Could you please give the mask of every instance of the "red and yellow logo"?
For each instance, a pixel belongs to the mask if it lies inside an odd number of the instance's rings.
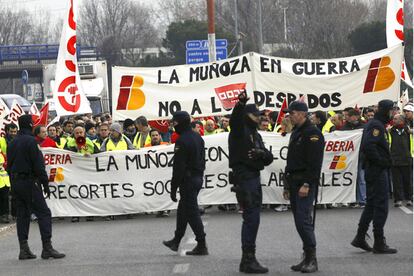
[[[122,76],[120,84],[120,91],[116,110],[136,110],[142,107],[145,103],[145,95],[141,88],[144,83],[144,79],[138,75],[132,76]]]
[[[58,183],[63,181],[64,180],[63,169],[64,168],[59,167],[57,168],[51,168],[49,176],[49,182],[56,182]]]
[[[388,88],[392,85],[396,78],[394,73],[392,69],[387,65],[390,65],[391,61],[390,57],[387,56],[380,58],[371,61],[370,67],[368,73],[365,84],[363,93],[378,92],[384,90]]]
[[[344,170],[347,166],[346,161],[347,157],[344,155],[335,155],[332,162],[331,161],[330,168],[328,169],[335,170]]]

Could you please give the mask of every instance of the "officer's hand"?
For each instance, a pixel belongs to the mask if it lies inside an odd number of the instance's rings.
[[[247,102],[247,101],[251,98],[247,97],[247,95],[246,91],[244,91],[240,93],[238,97],[239,102],[243,103],[241,104],[246,104]]]
[[[249,151],[248,154],[249,159],[255,160],[263,158],[263,157],[265,153],[265,151],[261,149],[253,149]]]
[[[284,190],[283,193],[283,198],[286,200],[290,200],[290,195],[289,190]]]
[[[43,187],[43,191],[46,197],[46,198],[50,198],[50,193],[51,195],[50,189],[48,184],[44,184],[42,185]]]
[[[299,197],[307,197],[309,192],[309,187],[305,186],[302,185],[301,188],[300,188],[298,193]]]
[[[171,190],[170,197],[173,202],[177,202],[176,191],[172,191]]]

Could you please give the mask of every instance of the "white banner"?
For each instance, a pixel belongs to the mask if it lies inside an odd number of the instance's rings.
[[[85,157],[78,154],[62,150],[49,148],[43,149],[47,171],[49,175],[51,194],[48,204],[52,211],[53,216],[99,216],[146,212],[174,209],[178,206],[170,200],[170,180],[172,175],[173,153],[174,145],[166,145],[130,151],[107,152]],[[361,130],[342,132],[338,131],[325,135],[326,144],[319,193],[319,203],[347,203],[355,201],[356,183],[359,150],[362,134]],[[206,144],[206,168],[204,178],[203,188],[199,195],[199,203],[202,205],[236,203],[235,194],[230,191],[231,186],[228,182],[228,158],[227,133],[203,137]],[[285,166],[289,136],[283,137],[278,134],[262,132],[265,144],[272,152],[274,156],[274,162],[261,173],[261,181],[263,188],[263,203],[287,203],[282,199],[283,185],[283,173]]]
[[[311,111],[322,110],[341,110],[347,107],[373,105],[383,98],[397,101],[399,97],[401,65],[404,50],[400,44],[391,48],[359,56],[325,60],[298,60],[265,56],[253,53],[212,63],[153,68],[114,67],[112,71],[113,86],[113,115],[115,120],[134,119],[142,114],[149,119],[169,119],[175,111],[185,110],[195,117],[229,114],[240,91],[246,90],[248,94],[261,109],[279,110],[286,96],[289,103],[303,96]]]
[[[60,116],[89,113],[92,113],[89,102],[83,91],[77,64],[77,58],[76,43],[77,39],[76,34],[76,5],[77,7],[76,0],[66,0],[69,4],[69,8],[64,19],[56,67],[56,71],[55,84],[53,90],[53,98],[57,114]]]

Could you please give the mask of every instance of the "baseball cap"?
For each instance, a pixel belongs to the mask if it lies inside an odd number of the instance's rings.
[[[288,108],[283,110],[283,112],[290,113],[288,112],[295,111],[299,111],[308,112],[308,106],[303,102],[299,101],[295,101],[291,103]]]

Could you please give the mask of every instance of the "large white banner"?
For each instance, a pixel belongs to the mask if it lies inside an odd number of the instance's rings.
[[[66,0],[68,3],[68,8],[64,19],[56,67],[55,85],[53,91],[53,99],[55,104],[57,115],[61,116],[68,115],[88,113],[92,113],[89,102],[83,91],[77,64],[77,58],[76,43],[77,39],[76,32],[76,28],[77,0]]]
[[[226,114],[230,112],[240,91],[246,90],[248,94],[261,109],[279,110],[285,97],[287,97],[288,104],[304,95],[310,110],[341,110],[347,107],[372,105],[383,99],[398,100],[400,87],[399,79],[403,54],[402,44],[390,48],[359,56],[325,60],[299,60],[265,56],[253,53],[212,63],[153,68],[114,67],[112,71],[113,86],[113,115],[115,120],[134,119],[140,115],[144,115],[149,119],[169,119],[175,111],[185,110],[195,117]]]
[[[46,166],[49,176],[49,185],[52,193],[48,203],[52,211],[53,216],[99,216],[158,211],[177,208],[177,204],[170,200],[170,180],[172,175],[173,153],[174,145],[168,145],[129,151],[107,152],[85,157],[78,154],[62,150],[49,148],[43,149]],[[332,203],[336,202],[347,203],[355,201],[356,183],[359,150],[362,134],[361,130],[342,132],[338,131],[325,135],[326,144],[319,190],[319,202],[324,203]],[[199,203],[203,205],[232,203],[236,203],[235,194],[230,191],[231,186],[228,182],[228,158],[227,133],[203,137],[206,144],[206,168],[204,177],[203,188],[199,195]],[[287,203],[282,199],[283,185],[283,172],[285,168],[289,136],[283,137],[277,134],[262,132],[265,144],[272,152],[274,156],[274,162],[261,173],[261,181],[263,188],[263,203]]]

